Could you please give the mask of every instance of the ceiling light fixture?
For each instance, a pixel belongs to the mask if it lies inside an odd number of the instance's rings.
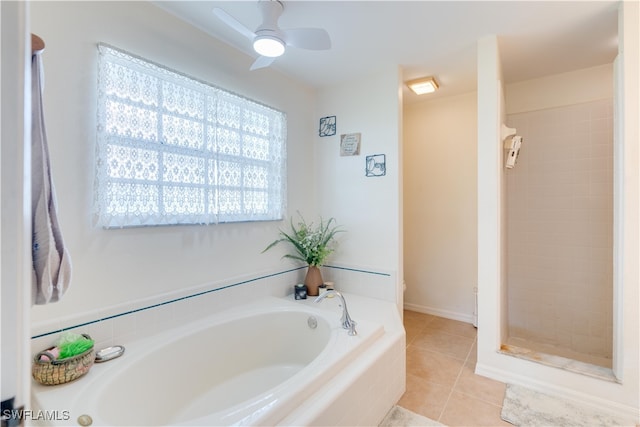
[[[254,40],[253,45],[255,51],[262,56],[271,57],[278,57],[282,55],[285,50],[285,46],[282,40],[276,37],[266,35],[257,36]]]
[[[412,91],[418,95],[420,95],[433,92],[439,88],[439,86],[434,77],[425,77],[427,78],[422,78],[409,81],[406,84]]]

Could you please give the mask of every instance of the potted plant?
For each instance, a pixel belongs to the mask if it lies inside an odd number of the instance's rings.
[[[280,230],[279,235],[280,237],[265,248],[263,253],[281,242],[287,242],[293,247],[294,253],[286,254],[282,258],[289,258],[305,262],[308,266],[305,282],[308,295],[313,296],[318,296],[318,288],[323,282],[319,267],[323,265],[327,257],[335,250],[332,246],[333,241],[336,234],[343,231],[335,223],[335,219],[331,217],[328,221],[324,221],[321,217],[317,227],[312,223],[307,223],[299,212],[300,221],[295,225],[292,217],[290,223],[291,231],[287,232]]]

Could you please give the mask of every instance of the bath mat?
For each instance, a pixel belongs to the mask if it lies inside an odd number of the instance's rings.
[[[418,414],[412,412],[396,405],[385,417],[383,421],[379,425],[379,427],[410,427],[433,426],[444,426],[443,424]]]
[[[505,421],[520,427],[532,427],[553,426],[560,427],[579,426],[602,427],[623,426],[635,426],[635,423],[601,412],[593,408],[546,395],[520,386],[507,384],[501,417]]]

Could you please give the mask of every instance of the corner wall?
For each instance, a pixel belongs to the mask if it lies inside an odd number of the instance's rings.
[[[325,218],[334,217],[346,232],[338,236],[339,246],[328,263],[345,271],[352,269],[370,272],[377,280],[365,280],[356,286],[346,281],[336,282],[336,288],[359,292],[397,303],[400,310],[403,303],[400,294],[403,274],[401,262],[402,244],[401,168],[401,109],[402,103],[399,93],[401,86],[401,71],[394,66],[358,80],[319,91],[315,122],[317,126],[321,117],[336,116],[336,136],[316,137],[314,166],[318,212]],[[340,156],[340,134],[361,133],[360,155]],[[386,175],[369,177],[365,176],[366,156],[384,154],[386,159]],[[333,277],[337,270],[324,267],[322,276]]]

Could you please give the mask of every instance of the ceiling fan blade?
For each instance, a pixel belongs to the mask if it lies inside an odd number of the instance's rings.
[[[258,69],[267,67],[271,65],[274,62],[276,58],[272,57],[261,56],[256,59],[256,60],[252,65],[250,68],[251,71]]]
[[[331,41],[329,35],[326,30],[318,28],[297,28],[295,29],[290,29],[282,30],[285,36],[287,45],[299,48],[313,50],[326,50],[331,48]]]
[[[250,40],[252,41],[255,37],[255,33],[249,29],[221,8],[214,8],[213,13],[222,21],[227,25]]]

